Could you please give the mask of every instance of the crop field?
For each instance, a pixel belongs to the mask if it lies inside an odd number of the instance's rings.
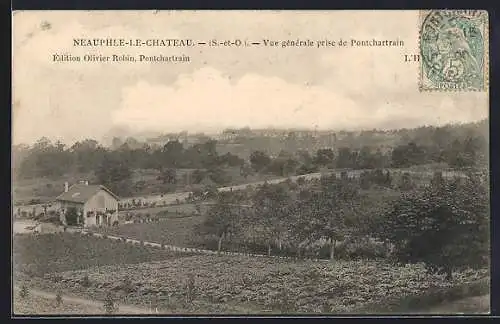
[[[85,237],[78,234],[64,233],[35,236],[24,234],[14,236],[13,248],[14,264],[14,273],[20,276],[24,275],[41,276],[46,273],[80,269],[86,269],[90,267],[114,264],[129,264],[167,259],[180,256],[174,252],[147,247],[135,246],[125,242]]]
[[[95,231],[111,235],[124,237],[132,239],[141,240],[149,242],[160,243],[184,247],[190,246],[192,231],[194,226],[203,222],[204,218],[203,216],[185,216],[181,217],[175,217],[167,218],[160,222],[156,223],[148,223],[126,224],[116,227],[100,228]]]
[[[232,312],[241,312],[242,308],[251,313],[273,312],[302,313],[350,313],[362,308],[366,305],[380,303],[384,300],[425,293],[435,289],[444,289],[477,281],[488,276],[488,270],[475,271],[471,270],[456,273],[452,281],[446,281],[443,276],[428,274],[423,266],[417,265],[398,267],[383,261],[338,261],[334,263],[305,261],[301,262],[267,258],[262,257],[258,259],[242,256],[207,256],[198,255],[181,258],[172,258],[156,262],[122,265],[115,265],[58,273],[59,279],[56,285],[51,274],[36,280],[38,285],[43,285],[45,289],[54,289],[57,284],[70,293],[77,294],[87,298],[102,299],[107,291],[114,291],[116,295],[126,295],[129,303],[133,305],[142,305],[157,295],[160,310],[170,310],[181,307],[187,307],[194,312],[216,311],[217,306],[233,307]],[[186,283],[190,275],[194,276],[193,294],[194,298],[188,307],[184,302],[186,294]],[[86,274],[92,283],[90,289],[79,284]],[[125,293],[124,282],[128,282]]]

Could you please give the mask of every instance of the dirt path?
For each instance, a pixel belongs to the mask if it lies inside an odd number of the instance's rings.
[[[63,300],[72,303],[84,305],[101,309],[105,309],[103,303],[95,300],[91,300],[72,296],[63,295]],[[151,314],[150,310],[144,308],[140,308],[135,306],[125,305],[118,303],[118,314]],[[36,289],[30,289],[30,294],[41,297],[49,299],[56,299],[56,293],[49,292]],[[15,285],[14,290],[17,291],[21,288]]]
[[[425,313],[461,314],[488,314],[490,311],[490,294],[480,296],[470,297],[451,302],[444,303],[438,306],[434,307]]]

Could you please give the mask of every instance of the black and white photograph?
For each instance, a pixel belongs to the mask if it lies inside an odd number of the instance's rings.
[[[479,10],[199,11],[136,10],[132,11],[45,11],[13,11],[12,60],[12,317],[22,317],[222,315],[248,316],[438,314],[490,314],[490,272],[489,57],[488,12]]]

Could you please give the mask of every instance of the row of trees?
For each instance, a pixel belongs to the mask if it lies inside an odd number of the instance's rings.
[[[335,132],[331,131],[295,130],[271,130],[261,131],[248,128],[240,129],[228,129],[224,132],[228,139],[222,139],[222,143],[227,142],[250,148],[252,150],[264,150],[271,149],[272,154],[276,154],[282,149],[293,152],[297,150],[304,149],[327,147],[347,147],[353,149],[358,149],[365,146],[372,147],[392,147],[413,142],[419,146],[444,148],[450,147],[455,140],[463,141],[467,137],[481,137],[488,138],[489,129],[488,120],[486,119],[481,121],[467,124],[451,124],[439,127],[431,126],[423,126],[411,129],[398,129],[386,130],[376,129],[357,131],[341,131]]]
[[[387,255],[401,262],[425,262],[429,270],[444,272],[450,279],[454,269],[465,266],[481,266],[488,262],[489,248],[489,216],[488,183],[484,178],[471,174],[465,179],[446,180],[437,172],[430,185],[405,192],[397,199],[386,199],[381,192],[379,197],[368,197],[360,190],[359,183],[352,179],[339,179],[334,176],[325,178],[314,184],[308,183],[292,186],[286,184],[261,186],[253,193],[219,193],[214,206],[209,209],[206,221],[195,229],[196,234],[206,238],[217,237],[219,251],[225,242],[243,244],[257,243],[267,245],[269,254],[272,248],[279,250],[291,247],[299,255],[319,242],[328,247],[330,259],[335,259],[338,245],[351,241],[366,242],[375,241],[387,247]]]
[[[456,126],[452,132],[450,127],[426,127],[415,130],[414,138],[408,137],[403,139],[403,144],[394,143],[389,150],[378,145],[365,145],[358,149],[354,149],[349,145],[332,144],[325,148],[319,149],[312,154],[306,150],[287,150],[283,147],[277,156],[270,156],[271,148],[253,149],[250,144],[247,149],[253,150],[248,162],[254,171],[284,175],[304,172],[321,167],[368,169],[394,167],[401,167],[438,162],[444,162],[453,167],[467,167],[486,164],[488,159],[487,153],[488,149],[487,134],[481,131],[488,124],[482,123],[480,128],[477,124],[475,128]],[[85,172],[94,171],[109,160],[118,160],[126,164],[129,169],[177,169],[181,168],[198,169],[208,169],[245,166],[245,160],[231,152],[220,156],[217,151],[217,141],[209,139],[205,142],[188,146],[177,140],[170,140],[162,147],[154,147],[144,143],[130,146],[128,142],[112,149],[105,148],[92,138],[77,142],[69,147],[60,142],[53,143],[46,138],[42,138],[30,147],[22,145],[13,147],[13,166],[20,177],[24,178],[62,175],[72,171]]]
[[[119,160],[130,169],[150,169],[177,168],[207,168],[242,165],[244,161],[235,155],[228,154],[219,156],[216,151],[216,142],[211,140],[201,144],[195,144],[185,149],[178,140],[167,142],[162,148],[154,149],[147,145],[140,148],[129,148],[126,143],[116,150],[107,149],[94,140],[90,139],[85,140],[68,147],[59,142],[53,143],[46,138],[42,138],[31,147],[15,147],[13,154],[18,157],[14,166],[17,170],[18,175],[23,178],[51,176],[58,176],[71,172],[86,172],[95,171],[105,163],[115,163]],[[19,160],[19,156],[24,157]]]
[[[384,152],[379,149],[366,146],[359,150],[352,150],[346,147],[342,147],[337,150],[330,148],[318,149],[314,155],[310,155],[307,151],[299,151],[295,156],[283,151],[274,159],[260,151],[254,151],[250,157],[251,167],[257,171],[265,171],[285,176],[294,173],[302,174],[314,172],[323,167],[336,168],[367,169],[387,168],[391,167],[400,168],[433,163],[446,163],[453,168],[485,167],[488,162],[487,152],[488,148],[487,143],[484,138],[478,137],[474,138],[467,138],[462,142],[455,140],[450,147],[443,148],[420,146],[412,142],[394,147],[391,151]]]

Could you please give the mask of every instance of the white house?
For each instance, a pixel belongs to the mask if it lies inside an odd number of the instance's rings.
[[[72,225],[83,225],[84,227],[97,226],[109,226],[118,224],[118,207],[119,197],[112,192],[107,188],[101,185],[89,185],[88,180],[68,187],[68,183],[65,183],[65,191],[55,199],[60,204],[61,220],[63,224]],[[72,207],[77,211],[76,224],[69,224],[73,221],[68,220],[66,214]]]

